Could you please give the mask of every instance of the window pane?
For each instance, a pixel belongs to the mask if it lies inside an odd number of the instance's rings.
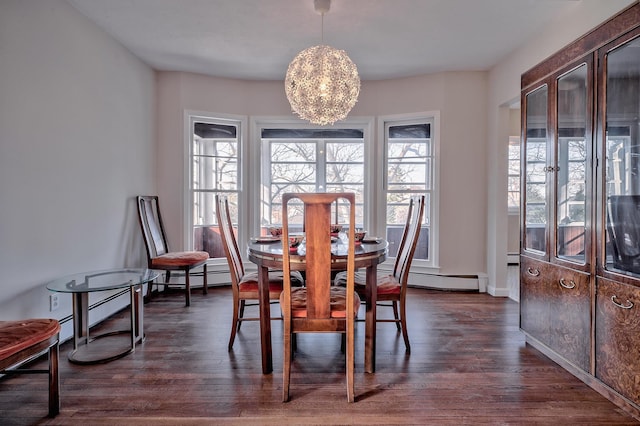
[[[364,182],[364,164],[334,163],[328,163],[327,166],[326,179],[327,183],[343,183]]]
[[[511,175],[515,175],[519,174],[520,164],[520,163],[519,159],[515,160],[509,160],[508,163],[508,174]]]
[[[512,136],[509,138],[508,151],[508,182],[507,186],[508,206],[509,210],[515,210],[519,209],[520,203],[520,136]]]
[[[193,189],[219,189],[234,190],[238,188],[237,142],[194,139],[193,170]]]
[[[316,159],[316,143],[294,142],[285,142],[281,143],[275,142],[271,144],[271,162],[290,162],[294,163],[299,162],[313,163]]]
[[[364,144],[360,141],[351,143],[342,141],[340,142],[326,142],[326,153],[327,162],[358,162],[362,163],[364,158]]]
[[[351,192],[355,193],[356,199],[356,204],[360,204],[364,203],[364,185],[327,185],[327,192]]]
[[[508,192],[508,206],[511,207],[516,207],[520,205],[520,192],[518,191],[512,191]]]
[[[516,176],[509,176],[508,179],[508,187],[509,193],[512,193],[519,192],[520,181],[520,177]]]
[[[291,182],[308,183],[312,183],[316,182],[316,169],[315,164],[276,163],[272,163],[271,178],[272,183]]]
[[[429,145],[427,141],[409,141],[401,142],[391,141],[388,145],[388,158],[389,162],[395,161],[412,160],[416,158],[423,158],[427,156]]]
[[[406,193],[387,193],[387,224],[398,225],[404,225],[407,219],[407,216],[409,201],[412,194]]]
[[[413,184],[421,185],[421,187],[426,187],[426,182],[427,166],[424,162],[421,164],[397,164],[389,163],[389,170],[388,179],[389,185],[400,184],[408,185]]]

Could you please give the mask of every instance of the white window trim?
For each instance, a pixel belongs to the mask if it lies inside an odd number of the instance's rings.
[[[244,182],[247,182],[247,168],[244,163],[248,150],[247,136],[248,131],[247,116],[191,110],[184,110],[183,117],[184,128],[183,132],[183,156],[184,160],[183,169],[183,204],[184,230],[184,247],[193,248],[193,198],[191,184],[193,147],[192,134],[193,124],[195,120],[208,121],[215,120],[238,126],[238,139],[240,147],[238,158],[239,176],[238,191],[239,214],[247,210],[249,198],[246,194]],[[238,217],[239,224],[238,235],[239,243],[249,238],[245,217]],[[227,265],[227,258],[211,258],[207,263],[213,265]]]
[[[376,165],[376,169],[381,170],[386,161],[385,138],[385,125],[424,119],[433,121],[433,135],[431,139],[433,152],[433,170],[432,183],[433,187],[430,206],[430,233],[431,239],[429,247],[430,260],[414,259],[411,268],[413,272],[421,273],[439,273],[439,204],[440,182],[439,176],[440,164],[440,110],[403,114],[387,115],[378,117],[377,141],[377,154],[380,164]],[[386,221],[384,205],[384,198],[377,201],[378,208],[375,210],[382,212],[377,219],[377,228],[384,230],[386,226]],[[379,189],[380,198],[384,196],[385,173],[378,173],[374,186]],[[388,260],[383,264],[391,269],[392,262]]]
[[[517,141],[520,147],[520,151],[518,160],[522,165],[522,147],[519,135],[514,135],[509,137],[508,144],[509,145],[517,139]],[[520,205],[516,206],[508,206],[508,215],[519,215],[520,211]],[[512,161],[507,153],[507,162]],[[508,174],[507,178],[508,178],[513,175]],[[522,189],[520,186],[520,193],[522,193]],[[508,194],[508,187],[507,192]],[[508,145],[507,148],[508,150]]]
[[[250,145],[254,148],[249,150],[248,159],[249,168],[255,172],[248,179],[248,192],[252,205],[260,206],[260,196],[261,184],[260,180],[262,164],[261,160],[262,154],[261,134],[263,129],[274,128],[283,128],[314,129],[319,127],[294,117],[270,116],[255,116],[250,118]],[[376,145],[373,139],[374,117],[350,117],[338,123],[331,125],[330,129],[349,129],[358,128],[363,130],[365,164],[364,175],[364,190],[365,204],[363,220],[366,226],[371,226],[374,222],[376,200],[373,181],[376,168],[374,150],[371,145]],[[260,231],[259,225],[260,219],[260,208],[255,208],[250,212],[249,223],[252,235],[258,235]]]

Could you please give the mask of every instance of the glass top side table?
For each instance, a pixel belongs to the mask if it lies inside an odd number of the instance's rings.
[[[161,273],[157,271],[146,269],[125,268],[118,269],[78,273],[56,279],[46,284],[47,289],[57,292],[72,294],[73,309],[74,348],[68,355],[69,361],[78,364],[92,364],[108,362],[122,357],[134,351],[136,343],[144,341],[143,316],[143,305],[142,286],[156,279]],[[130,330],[112,331],[89,337],[89,293],[101,291],[123,289],[129,288],[131,302],[130,309]],[[123,350],[122,345],[89,345],[98,338],[121,335],[127,333],[131,337],[129,342]]]

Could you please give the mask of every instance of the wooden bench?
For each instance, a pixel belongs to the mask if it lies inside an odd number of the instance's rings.
[[[53,319],[28,319],[20,321],[0,321],[0,374],[48,373],[49,377],[49,417],[57,416],[60,410],[58,362],[60,325],[58,321]],[[48,369],[35,369],[19,368],[24,364],[35,359],[48,351]]]

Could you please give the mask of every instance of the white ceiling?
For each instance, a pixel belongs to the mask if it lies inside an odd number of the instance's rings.
[[[256,80],[283,80],[288,64],[299,51],[322,42],[322,17],[314,11],[313,0],[68,0],[70,4],[101,27],[154,69],[192,72],[217,76]],[[333,0],[330,12],[324,16],[324,43],[346,51],[357,66],[363,81],[411,76],[444,71],[487,70],[555,20],[568,17],[571,11],[581,0]]]

